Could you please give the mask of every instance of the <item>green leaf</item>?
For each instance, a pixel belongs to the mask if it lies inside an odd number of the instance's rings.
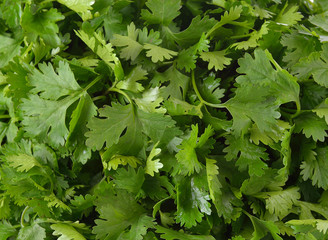
[[[208,76],[201,81],[196,82],[198,89],[204,100],[205,100],[211,103],[221,103],[221,101],[220,99],[224,97],[224,90],[219,87],[221,79],[216,78],[214,73],[210,73]]]
[[[81,14],[83,21],[85,21],[93,17],[90,11],[92,8],[91,6],[93,5],[95,1],[93,0],[78,0],[80,1],[72,0],[56,0],[60,3],[65,5],[65,6],[78,13]]]
[[[136,225],[138,225],[139,221],[144,222],[140,219],[145,218],[144,210],[134,199],[134,197],[127,193],[119,191],[116,196],[111,193],[106,193],[106,195],[100,198],[96,202],[97,210],[100,215],[100,219],[95,220],[96,225],[93,229],[93,233],[96,234],[96,238],[101,240],[108,239],[112,239],[114,240],[119,239],[127,233],[123,232],[130,226],[132,231],[132,229],[136,229]],[[148,228],[148,226],[144,226],[142,228],[138,227],[143,231],[144,228]],[[142,238],[137,238],[138,240],[142,240]],[[146,221],[147,225],[148,225],[149,221]],[[132,232],[131,234],[136,234]]]
[[[268,22],[264,22],[261,27],[261,29],[257,31],[253,31],[250,36],[248,40],[243,41],[232,44],[232,47],[234,47],[237,49],[242,49],[247,50],[250,48],[254,48],[259,46],[259,40],[265,35],[269,33]]]
[[[320,118],[325,118],[325,120],[328,126],[328,98],[320,104],[314,109],[312,111],[316,113]]]
[[[125,59],[129,60],[130,58],[133,62],[135,60],[143,49],[143,47],[137,40],[140,30],[136,28],[133,22],[127,27],[127,30],[128,36],[124,36],[116,34],[114,34],[113,39],[111,42],[114,46],[122,47],[120,51],[120,56]]]
[[[268,169],[268,165],[261,160],[269,160],[268,154],[265,152],[265,148],[260,147],[253,144],[245,137],[239,137],[229,136],[226,143],[230,145],[223,150],[223,151],[227,153],[226,158],[229,162],[230,161],[237,158],[236,164],[239,168],[240,171],[245,171],[248,167],[248,172],[250,176],[261,176],[265,173],[265,169]]]
[[[93,34],[89,34],[82,30],[78,30],[80,31],[75,31],[76,35],[96,54],[111,68],[114,70],[115,76],[119,79],[117,80],[121,80],[122,76],[124,76],[123,70],[120,62],[118,58],[117,58],[111,43],[106,43],[106,42],[101,35],[95,32]]]
[[[313,15],[309,17],[309,20],[312,24],[317,26],[321,28],[327,32],[328,30],[327,24],[328,22],[327,14],[325,13],[321,13],[319,14]]]
[[[189,228],[198,224],[196,223],[201,221],[204,214],[211,215],[210,203],[207,201],[211,199],[210,198],[207,192],[206,185],[206,174],[201,174],[197,176],[179,178],[177,185],[177,207],[176,218],[177,222],[186,227]]]
[[[286,34],[282,36],[281,40],[281,44],[286,47],[287,47],[287,51],[285,53],[283,60],[289,67],[292,67],[299,62],[299,60],[305,57],[308,57],[312,52],[316,51],[319,45],[319,41],[316,37],[300,34],[295,30],[290,33],[291,34]]]
[[[214,66],[215,71],[222,70],[228,65],[230,65],[232,59],[225,56],[225,52],[223,49],[223,51],[205,52],[200,53],[200,58],[203,60],[208,62],[208,70],[211,70]]]
[[[70,225],[62,223],[55,223],[57,224],[53,224],[49,227],[54,230],[53,235],[56,236],[61,236],[57,239],[60,240],[86,240],[86,238],[81,234],[73,227]]]
[[[76,108],[73,112],[71,116],[71,120],[69,124],[69,135],[67,136],[66,145],[73,153],[72,160],[73,158],[74,163],[80,163],[85,164],[91,156],[91,149],[85,145],[86,137],[83,135],[89,130],[86,126],[89,121],[96,115],[97,109],[89,95],[85,93],[80,99],[78,104]]]
[[[52,47],[57,47],[61,44],[61,40],[57,34],[59,31],[58,25],[55,23],[64,19],[64,16],[58,12],[56,8],[53,8],[49,10],[40,10],[35,13],[33,8],[32,10],[31,5],[26,5],[22,15],[21,21],[21,25],[26,34],[28,38],[31,42],[35,42],[39,36],[42,38],[46,44],[48,44]]]
[[[141,83],[137,82],[139,81],[147,79],[147,71],[143,69],[142,68],[141,66],[137,66],[129,73],[123,81],[118,82],[118,83],[116,86],[117,88],[122,89],[128,90],[134,92],[141,92],[145,89],[144,88]]]
[[[191,45],[196,44],[199,40],[201,38],[202,34],[207,32],[215,25],[217,21],[213,18],[209,18],[209,16],[205,15],[202,19],[199,15],[195,17],[194,17],[191,22],[189,26],[184,30],[180,32],[175,33],[171,33],[173,38],[179,45],[184,47],[185,48],[186,48]]]
[[[17,155],[13,155],[6,157],[6,160],[9,162],[10,166],[17,169],[17,171],[24,172],[24,171],[27,172],[33,168],[35,166],[40,166],[39,162],[32,156],[25,154],[19,154]]]
[[[282,240],[282,238],[278,235],[280,232],[278,227],[271,221],[267,221],[261,220],[247,213],[246,214],[250,219],[252,222],[254,229],[254,231],[251,240],[260,240],[268,234],[266,233],[270,233],[272,236],[274,240]]]
[[[296,24],[303,18],[303,15],[299,12],[297,12],[297,11],[299,7],[300,6],[294,5],[287,7],[288,6],[287,2],[284,7],[281,11],[277,16],[275,20],[278,24],[284,24],[292,26]]]
[[[300,167],[302,169],[301,174],[302,175],[304,180],[310,179],[312,180],[312,184],[322,188],[326,190],[328,189],[327,172],[328,174],[327,168],[328,170],[327,160],[328,156],[327,155],[327,147],[325,148],[318,148],[314,150],[314,146],[308,145],[302,151],[304,159]]]
[[[288,215],[290,213],[293,206],[300,198],[301,196],[299,192],[299,188],[297,187],[292,187],[281,191],[269,192],[263,192],[258,194],[257,196],[265,199],[266,205],[266,207],[271,214],[275,214],[277,216],[281,219]]]
[[[159,144],[157,142],[153,147],[147,158],[145,170],[145,173],[150,174],[148,175],[154,176],[155,171],[157,174],[159,171],[159,169],[163,168],[163,164],[160,161],[160,159],[154,159],[153,161],[153,158],[161,153],[161,149],[155,147]]]
[[[232,191],[230,187],[226,182],[223,177],[220,177],[217,164],[216,166],[216,161],[212,159],[206,158],[206,168],[207,180],[209,188],[210,197],[217,211],[218,216],[224,218],[225,222],[230,223],[232,219],[234,221],[241,215],[241,210],[242,202],[238,199],[236,197]]]
[[[180,150],[176,155],[177,160],[181,165],[178,170],[178,172],[184,175],[188,175],[189,176],[195,172],[199,173],[202,168],[203,167],[201,163],[198,159],[198,153],[202,158],[201,151],[205,144],[209,144],[205,147],[210,149],[213,142],[210,138],[214,133],[214,132],[211,126],[205,129],[204,133],[198,138],[198,125],[192,125],[192,130],[188,139],[184,139],[178,147]],[[204,148],[205,152],[204,156],[207,152]]]
[[[88,138],[86,142],[87,146],[98,149],[101,149],[105,142],[107,148],[118,142],[124,130],[127,129],[125,135],[131,142],[131,139],[138,139],[139,144],[143,142],[144,134],[149,137],[155,142],[159,141],[163,136],[167,129],[174,127],[175,123],[170,117],[159,113],[147,113],[140,110],[136,110],[132,105],[127,105],[125,106],[114,103],[112,107],[107,106],[103,109],[99,109],[99,116],[105,119],[93,118],[88,124],[88,126],[91,130],[85,134]]]
[[[170,96],[181,100],[184,99],[188,86],[188,85],[190,78],[179,71],[173,66],[172,66],[163,73],[156,73],[152,81],[155,82],[159,82],[163,83],[168,82],[168,86],[160,88],[161,95],[162,95],[164,99],[166,99]]]
[[[326,132],[327,129],[328,131],[328,126],[324,119],[318,117],[318,116],[313,113],[304,113],[299,117],[295,119],[296,126],[295,127],[295,132],[299,133],[300,132],[302,131],[304,135],[308,138],[312,137],[314,141],[319,141],[324,142],[326,137],[328,136]]]
[[[0,223],[0,239],[2,240],[6,240],[10,237],[14,235],[15,235],[16,231],[16,229],[9,223],[5,221],[4,221]]]
[[[44,63],[45,64],[39,64],[40,71],[35,68],[33,72],[29,77],[29,82],[33,87],[30,93],[37,94],[42,98],[52,100],[57,100],[61,97],[71,95],[77,91],[81,90],[81,88],[76,81],[74,75],[69,66],[66,62],[60,60],[57,70],[57,74],[53,67],[50,63],[48,65]]]
[[[137,172],[133,168],[129,166],[127,170],[123,168],[119,168],[115,173],[115,178],[114,182],[117,188],[126,190],[131,193],[138,195],[139,192],[142,186],[145,179],[144,173],[145,175],[145,173],[141,167],[139,168]]]
[[[156,232],[160,234],[161,234],[161,238],[167,240],[213,240],[216,239],[212,236],[208,235],[193,235],[187,234],[183,232],[177,231],[175,231],[171,229],[165,228],[161,226],[156,226]]]
[[[20,54],[20,52],[21,46],[20,48],[21,41],[20,39],[16,39],[18,40],[8,37],[9,36],[0,35],[0,68],[1,68],[7,65],[13,58],[19,54]]]
[[[31,91],[35,95],[29,95],[29,99],[24,99],[21,106],[24,115],[22,123],[23,121],[24,128],[28,135],[40,139],[38,140],[48,142],[55,146],[64,145],[64,142],[69,133],[65,123],[66,113],[68,107],[74,103],[80,96],[83,92],[77,83],[67,63],[61,61],[57,70],[58,74],[55,73],[51,65],[40,65],[42,72],[35,70],[31,76],[31,83],[34,87]],[[52,90],[47,89],[47,82],[51,83]],[[55,101],[64,96],[67,96],[59,101]]]
[[[46,230],[39,225],[38,224],[34,224],[31,226],[22,227],[18,234],[17,239],[18,240],[28,240],[33,239],[38,240],[42,240],[46,239]]]
[[[177,55],[177,52],[167,49],[151,44],[146,43],[143,48],[146,49],[146,55],[147,57],[151,57],[152,62],[156,63],[159,61],[163,62],[162,61],[171,59],[172,57]]]
[[[180,0],[149,0],[146,2],[146,6],[150,9],[148,10],[142,9],[141,12],[141,18],[145,20],[148,24],[155,24],[168,25],[180,14],[179,9],[181,8],[181,4]]]
[[[301,60],[299,64],[295,65],[293,68],[293,72],[296,73],[299,78],[304,79],[308,78],[311,74],[313,76],[313,80],[320,85],[326,87],[328,87],[328,80],[327,76],[328,68],[328,45],[327,43],[322,45],[322,52],[314,52],[307,57]]]

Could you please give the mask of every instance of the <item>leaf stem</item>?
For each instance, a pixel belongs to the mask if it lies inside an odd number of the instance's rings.
[[[10,115],[0,115],[0,119],[6,119],[11,118]]]
[[[291,117],[292,119],[296,117],[302,113],[301,108],[299,101],[296,101],[296,105],[297,109],[295,113],[295,115],[294,113]]]
[[[20,222],[22,228],[26,226],[24,223],[24,218],[26,213],[29,208],[29,206],[26,206],[23,211],[21,215]]]
[[[114,87],[111,88],[107,90],[110,92],[111,91],[119,93],[125,97],[126,97],[130,104],[131,103],[132,105],[133,102],[131,98],[123,91]]]
[[[90,83],[84,88],[84,91],[87,91],[89,89],[99,81],[101,80],[103,76],[101,75],[97,77]]]
[[[225,108],[225,106],[221,104],[216,104],[210,103],[204,100],[201,95],[198,89],[196,84],[194,71],[193,70],[191,76],[193,88],[197,96],[202,104],[212,107],[217,108]]]

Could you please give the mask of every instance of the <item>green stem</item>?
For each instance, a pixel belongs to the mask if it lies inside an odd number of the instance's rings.
[[[26,206],[23,211],[21,215],[20,222],[22,228],[26,226],[24,223],[24,218],[26,213],[29,208],[29,206]]]
[[[216,104],[210,103],[204,100],[201,95],[197,87],[194,74],[194,71],[192,71],[192,76],[191,74],[193,88],[198,98],[202,104],[212,107],[217,108],[225,108],[224,105],[220,104]]]
[[[297,101],[296,104],[297,109],[295,114],[291,116],[292,119],[296,117],[302,113],[301,108],[299,101]]]
[[[103,76],[101,75],[97,77],[90,83],[84,88],[84,91],[87,91],[89,89],[99,81],[101,80]]]
[[[110,91],[119,93],[128,99],[129,103],[131,103],[132,105],[133,102],[131,98],[123,91],[114,87],[113,87],[107,90],[110,92]]]
[[[95,96],[97,97],[94,97],[93,96],[92,101],[103,100],[101,99],[106,99],[106,97],[104,96]]]
[[[11,118],[10,115],[0,115],[0,119],[6,119]]]

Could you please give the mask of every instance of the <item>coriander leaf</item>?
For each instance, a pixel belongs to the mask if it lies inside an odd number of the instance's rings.
[[[295,132],[299,133],[300,132],[302,131],[304,135],[308,138],[312,137],[314,141],[319,141],[324,142],[327,135],[328,126],[324,119],[320,118],[316,115],[313,113],[304,113],[299,117],[295,119],[295,124],[296,124],[295,128]]]
[[[220,85],[220,81],[221,79],[216,78],[214,73],[211,73],[201,81],[196,82],[198,89],[204,100],[205,100],[211,103],[221,103],[220,99],[223,97],[224,97],[224,90],[219,87]]]
[[[145,20],[148,24],[155,24],[168,25],[180,14],[179,9],[181,8],[181,4],[180,0],[149,0],[146,2],[146,6],[150,9],[148,10],[142,9],[141,12],[141,18]]]
[[[218,216],[220,217],[222,216],[226,222],[230,223],[232,219],[235,220],[240,216],[242,203],[239,199],[237,199],[235,195],[232,191],[230,187],[226,182],[223,176],[219,176],[218,166],[216,165],[216,161],[212,159],[206,158],[206,172],[208,185],[209,189],[210,197],[216,209]]]
[[[37,138],[41,141],[46,141],[56,146],[63,145],[65,140],[67,137],[69,132],[65,124],[66,112],[69,106],[77,100],[83,92],[77,83],[67,63],[61,61],[57,70],[57,75],[54,71],[52,66],[41,64],[40,67],[42,73],[36,70],[30,76],[32,86],[34,87],[31,91],[35,95],[29,95],[29,98],[22,101],[21,108],[23,112],[23,122],[24,128],[28,135]],[[52,89],[56,89],[56,91],[50,91],[46,83],[51,82]],[[64,96],[67,96],[59,101],[55,100]]]
[[[27,226],[21,229],[18,234],[17,239],[18,240],[30,240],[28,239],[42,240],[46,239],[46,230],[39,225],[38,224],[34,224],[31,226]]]
[[[7,25],[11,28],[15,28],[19,25],[22,12],[21,0],[4,0],[6,1],[2,1],[2,3],[0,7],[1,9],[3,19],[6,21]]]
[[[29,136],[34,137],[38,139],[42,142],[48,142],[55,146],[64,145],[64,142],[67,137],[69,133],[65,123],[66,114],[67,108],[77,99],[71,98],[66,98],[59,102],[50,100],[46,100],[39,97],[35,95],[30,95],[28,99],[24,99],[21,105],[22,110],[24,115],[22,122],[25,130]]]
[[[76,35],[96,54],[114,71],[115,76],[118,80],[122,80],[124,76],[123,68],[122,67],[120,61],[117,57],[115,53],[111,43],[106,43],[106,42],[103,38],[103,36],[95,32],[93,34],[89,34],[82,30],[78,31],[75,31]]]
[[[277,216],[281,219],[288,215],[291,211],[292,207],[300,198],[299,188],[297,187],[292,187],[287,189],[279,191],[269,192],[262,192],[257,195],[257,197],[264,198],[266,203],[266,207],[271,214],[275,214]]]
[[[136,66],[123,81],[118,82],[118,83],[116,86],[117,88],[122,89],[128,90],[134,92],[141,92],[145,89],[144,88],[138,81],[147,79],[147,71],[141,68],[143,67],[140,66]]]
[[[22,16],[21,21],[21,25],[27,36],[30,42],[35,42],[39,36],[42,38],[46,44],[48,44],[52,47],[57,47],[61,44],[61,40],[57,34],[59,31],[58,25],[55,23],[64,19],[64,16],[58,12],[56,8],[53,8],[49,10],[39,10],[36,14],[30,5],[26,4]]]
[[[136,168],[138,164],[141,164],[140,160],[137,158],[133,156],[132,156],[114,155],[110,160],[109,162],[103,162],[104,168],[110,170],[112,169],[115,170],[117,169],[119,165],[123,165],[124,166],[128,164],[132,167],[135,168]]]
[[[160,161],[160,159],[154,159],[153,161],[153,158],[159,154],[160,154],[161,150],[160,148],[156,148],[158,144],[157,142],[153,147],[147,158],[145,170],[145,173],[150,174],[148,175],[154,176],[155,171],[157,173],[158,173],[160,168],[163,168],[163,164]]]
[[[111,193],[107,193],[96,201],[97,210],[100,215],[100,219],[95,220],[96,225],[93,229],[93,233],[96,234],[96,238],[101,240],[108,239],[114,239],[112,240],[120,239],[125,233],[124,231],[129,227],[138,224],[139,220],[145,216],[143,208],[135,201],[134,197],[127,193],[119,190],[116,196]],[[143,238],[138,238],[141,240]]]
[[[268,231],[271,234],[274,240],[282,240],[282,238],[278,235],[280,232],[279,228],[271,221],[267,221],[261,220],[245,212],[245,213],[250,219],[253,225],[254,229],[253,236],[251,240],[260,240],[267,235]]]
[[[127,170],[123,169],[125,168],[120,168],[116,171],[114,176],[115,176],[114,182],[117,188],[126,190],[131,193],[138,195],[139,192],[142,186],[145,179],[144,173],[145,174],[144,170],[140,167],[137,172],[133,168],[129,166]]]
[[[97,109],[89,95],[85,93],[81,97],[77,106],[73,112],[71,116],[71,120],[69,124],[69,134],[67,137],[66,145],[73,153],[72,159],[73,159],[74,163],[80,162],[79,163],[85,164],[91,156],[91,149],[85,145],[86,137],[83,135],[88,131],[87,124],[96,114]]]
[[[328,174],[327,168],[328,170],[327,161],[327,147],[323,148],[318,148],[314,149],[314,146],[309,145],[305,145],[305,147],[302,151],[304,160],[301,165],[300,168],[302,169],[301,174],[302,175],[304,180],[310,179],[312,180],[312,184],[322,188],[326,190],[328,189],[327,172]]]
[[[2,68],[8,64],[13,58],[19,54],[20,54],[20,51],[21,47],[20,47],[22,39],[14,39],[7,36],[1,35],[0,36],[0,68]]]
[[[2,221],[1,223],[0,221],[0,238],[1,240],[5,240],[14,235],[15,235],[16,231],[16,230],[11,224],[6,221]]]
[[[130,58],[133,62],[135,60],[143,49],[143,47],[137,40],[140,30],[136,28],[133,22],[127,27],[128,36],[124,36],[116,34],[115,33],[111,42],[114,46],[123,47],[120,51],[120,56],[125,59],[129,60]]]
[[[200,53],[200,58],[203,60],[208,62],[208,70],[211,70],[214,66],[215,71],[222,70],[228,65],[230,65],[232,59],[225,56],[225,52],[223,49],[223,51],[205,52]]]
[[[88,127],[92,130],[86,133],[87,138],[86,145],[100,150],[105,142],[107,148],[119,142],[120,137],[124,138],[126,135],[129,141],[138,139],[138,144],[143,144],[144,137],[142,133],[150,137],[155,142],[159,141],[163,137],[166,130],[175,126],[175,122],[170,117],[159,113],[147,113],[140,110],[136,110],[132,105],[127,105],[125,106],[113,103],[112,107],[106,106],[105,108],[99,109],[99,116],[106,119],[102,119],[94,118],[88,123]],[[128,129],[123,137],[121,135],[125,129]]]
[[[275,20],[278,24],[285,24],[291,26],[292,26],[298,23],[303,17],[303,15],[299,12],[297,12],[299,6],[295,5],[289,6],[289,8],[287,2],[284,7],[281,11],[277,16]]]
[[[295,30],[290,33],[291,34],[286,34],[282,36],[281,40],[281,44],[286,47],[287,47],[287,49],[283,58],[283,61],[287,63],[288,67],[292,67],[299,62],[301,58],[307,57],[313,52],[317,50],[320,45],[319,41],[316,37],[299,34],[296,30]]]
[[[178,170],[178,172],[184,175],[188,175],[189,176],[195,172],[199,173],[202,168],[203,167],[201,163],[198,159],[198,154],[200,155],[199,157],[204,157],[204,155],[209,154],[207,150],[211,148],[213,143],[211,137],[214,133],[213,128],[210,126],[206,128],[203,134],[198,138],[198,125],[192,125],[192,130],[188,139],[184,139],[178,147],[180,150],[176,155],[177,160],[181,165]],[[202,147],[204,151],[204,154],[202,154]],[[208,144],[205,148],[204,145],[207,143]]]
[[[237,49],[242,49],[247,50],[250,48],[254,48],[260,45],[259,42],[260,39],[265,35],[269,33],[268,22],[264,22],[262,25],[260,30],[256,31],[254,30],[251,34],[248,40],[243,41],[232,44],[232,47],[234,47]]]
[[[328,98],[320,104],[314,109],[312,111],[316,113],[320,118],[323,118],[324,117],[327,124],[328,126]]]
[[[146,43],[143,48],[147,50],[146,52],[146,56],[149,57],[151,57],[152,62],[156,63],[159,61],[163,62],[162,61],[171,59],[172,57],[177,55],[177,52],[157,46],[152,44]]]
[[[190,79],[189,77],[183,74],[173,66],[172,66],[163,73],[160,73],[156,72],[154,77],[151,81],[155,83],[157,82],[164,83],[168,82],[168,86],[160,88],[161,95],[162,95],[164,99],[166,99],[170,96],[181,100],[184,99],[188,86]]]
[[[327,24],[328,22],[327,14],[325,13],[321,13],[319,14],[313,15],[309,17],[309,20],[312,24],[321,28],[327,32],[328,30]]]
[[[256,124],[261,132],[267,131],[270,132],[277,127],[277,121],[276,119],[280,117],[280,113],[277,110],[278,106],[270,101],[265,99],[269,97],[267,97],[264,91],[260,92],[254,87],[249,86],[247,87],[240,87],[235,91],[236,95],[225,103],[224,104],[232,115],[233,117],[233,128],[237,136],[248,131],[248,128],[252,121]]]
[[[165,100],[164,105],[166,109],[171,116],[187,115],[191,115],[198,116],[201,118],[202,118],[203,114],[201,111],[200,106],[198,106],[192,105],[186,102],[173,97],[171,97],[166,101]]]
[[[69,66],[66,62],[60,61],[57,70],[57,74],[54,70],[53,66],[49,63],[48,65],[44,63],[45,64],[39,64],[40,71],[35,68],[33,72],[29,77],[30,83],[33,87],[30,93],[39,94],[40,97],[44,99],[54,100],[58,100],[62,96],[70,95],[82,89],[81,88],[76,81],[74,75]]]
[[[293,72],[297,74],[297,76],[301,78],[301,79],[305,79],[309,77],[311,75],[313,76],[313,80],[320,85],[326,87],[327,89],[328,85],[328,78],[326,77],[328,70],[328,44],[323,44],[322,48],[322,52],[314,52],[311,54],[306,58],[301,59],[300,63],[296,64],[293,68]]]
[[[142,98],[138,98],[140,97],[134,99],[135,103],[137,104],[139,109],[145,112],[149,112],[148,113],[152,112],[165,113],[166,111],[166,109],[160,106],[163,101],[163,99],[160,95],[160,91],[158,87],[154,87],[156,88],[151,88],[147,90],[145,90],[142,94]]]
[[[191,22],[189,26],[184,30],[180,32],[176,33],[171,33],[173,38],[179,45],[184,47],[185,49],[189,46],[197,43],[201,37],[203,33],[208,31],[215,25],[217,21],[213,18],[209,18],[208,14],[207,16],[206,14],[202,19],[199,15],[195,17],[194,17]]]
[[[155,224],[153,218],[152,218],[148,216],[144,215],[139,218],[137,223],[131,226],[131,228],[129,232],[122,234],[122,239],[135,240],[142,240],[146,239],[143,237],[147,234],[147,230],[150,228],[154,228]]]
[[[216,239],[212,236],[208,235],[193,235],[187,234],[183,232],[179,231],[175,231],[171,229],[165,228],[161,226],[156,226],[156,232],[160,234],[161,234],[161,238],[167,240],[213,240]]]
[[[211,213],[210,204],[208,201],[210,199],[205,188],[204,190],[205,185],[206,187],[206,177],[203,173],[203,176],[184,177],[180,177],[177,184],[177,207],[176,218],[177,222],[186,227],[190,228],[197,225],[197,222],[200,222],[205,212],[208,216]]]
[[[103,146],[105,142],[107,148],[118,142],[120,137],[123,132],[129,125],[134,126],[134,108],[130,105],[125,106],[113,103],[111,107],[107,106],[104,108],[98,110],[99,116],[103,118],[100,119],[93,117],[89,122],[87,126],[91,131],[87,132],[85,135],[87,138],[86,142],[87,146],[95,148],[99,151]]]
[[[81,14],[83,21],[85,21],[93,17],[90,11],[92,9],[91,5],[93,5],[95,1],[93,0],[78,0],[80,1],[74,0],[56,0],[60,3],[63,4],[74,11],[80,14]]]
[[[25,154],[16,154],[18,155],[13,155],[6,157],[6,160],[9,162],[10,166],[17,169],[17,171],[22,172],[27,172],[33,168],[35,166],[40,166],[40,163],[32,156]]]
[[[240,171],[246,170],[248,167],[248,172],[250,176],[254,175],[259,176],[263,175],[265,172],[264,170],[268,168],[267,164],[261,160],[269,160],[268,155],[265,151],[265,148],[252,144],[247,138],[241,137],[228,136],[226,143],[230,145],[223,150],[223,151],[227,153],[226,158],[229,162],[230,161],[237,158],[236,164],[239,168]]]
[[[55,223],[57,224],[53,224],[49,227],[54,230],[53,235],[56,236],[61,236],[57,239],[60,240],[86,240],[86,238],[81,234],[73,227],[67,224],[61,223]]]

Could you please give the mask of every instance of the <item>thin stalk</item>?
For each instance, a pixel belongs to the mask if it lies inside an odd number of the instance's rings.
[[[198,98],[202,104],[212,107],[217,108],[225,108],[224,105],[220,104],[216,104],[210,103],[204,100],[201,95],[197,87],[194,74],[194,71],[192,71],[192,76],[191,74],[193,88]]]
[[[11,118],[10,115],[0,115],[0,119],[6,119]]]
[[[103,76],[99,76],[97,77],[83,89],[85,90],[83,91],[87,91],[89,89],[99,81],[101,80]]]
[[[131,103],[132,105],[133,102],[131,98],[123,91],[114,87],[113,87],[109,89],[108,90],[109,93],[110,91],[119,93],[128,99],[129,103]]]
[[[29,206],[26,206],[23,211],[21,215],[20,222],[22,228],[26,226],[24,223],[24,218],[26,213],[29,208]]]

